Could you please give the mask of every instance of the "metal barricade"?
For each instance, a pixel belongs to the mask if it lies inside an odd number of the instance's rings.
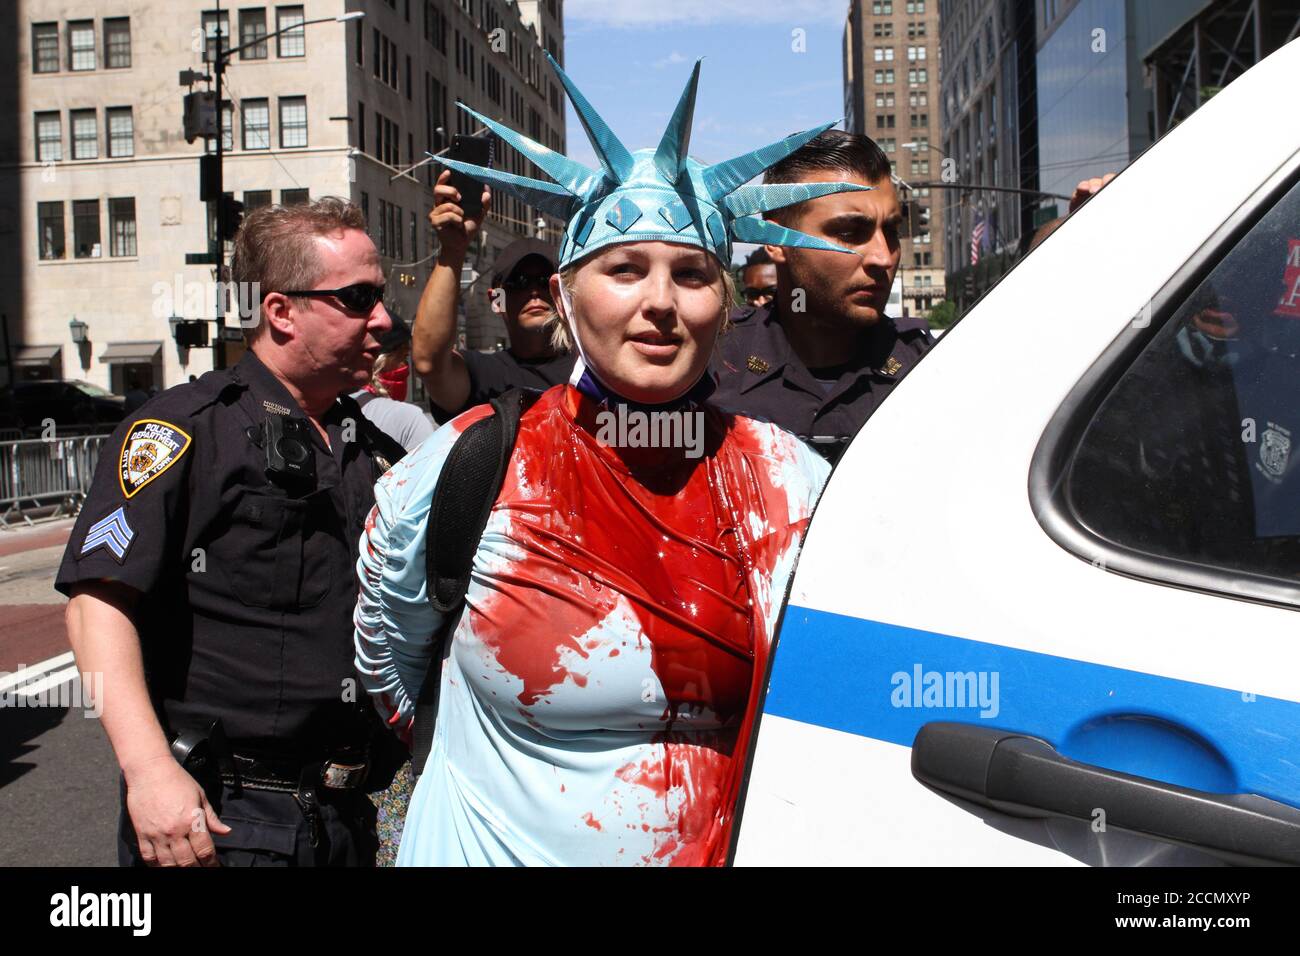
[[[55,516],[76,511],[87,493],[104,443],[109,436],[103,434],[49,439],[34,439],[0,442],[0,509],[0,527],[19,519],[29,524],[33,523],[25,511],[53,506]]]

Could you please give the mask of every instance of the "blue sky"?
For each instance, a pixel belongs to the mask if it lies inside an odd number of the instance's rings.
[[[843,117],[841,41],[848,0],[565,0],[565,69],[629,150],[656,146],[697,58],[704,57],[689,154],[703,162],[718,162],[798,131]],[[568,155],[593,167],[597,160],[570,105],[567,118]],[[806,52],[793,52],[797,30],[802,30]]]

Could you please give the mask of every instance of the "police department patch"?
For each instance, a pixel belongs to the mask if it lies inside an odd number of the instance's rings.
[[[134,425],[124,441],[119,464],[119,479],[124,496],[129,499],[146,485],[164,472],[183,456],[191,444],[191,437],[172,424],[160,420],[144,419]]]

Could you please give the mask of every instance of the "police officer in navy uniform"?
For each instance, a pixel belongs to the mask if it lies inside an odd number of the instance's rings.
[[[915,321],[902,327],[884,313],[899,260],[899,235],[902,213],[886,155],[866,136],[828,129],[765,174],[764,183],[847,181],[875,187],[872,191],[842,193],[803,201],[791,208],[767,214],[773,222],[855,250],[859,255],[770,245],[765,247],[777,270],[777,298],[766,309],[748,305],[732,314],[733,327],[720,337],[712,366],[719,385],[712,401],[734,411],[769,420],[797,434],[833,463],[877,406],[934,343],[925,324]]]
[[[234,367],[164,391],[120,424],[106,447],[58,573],[56,587],[68,596],[67,628],[80,670],[104,673],[102,720],[121,768],[123,797],[118,853],[123,865],[372,865],[376,848],[375,811],[365,793],[386,786],[399,758],[354,681],[352,635],[357,545],[373,501],[373,483],[403,451],[370,423],[347,393],[365,383],[390,321],[382,303],[384,273],[359,208],[329,197],[302,205],[267,207],[249,216],[236,241],[233,281],[256,284],[261,314],[247,333],[250,349]]]
[[[509,337],[509,348],[487,353],[455,347],[456,314],[460,296],[460,280],[469,242],[474,238],[492,203],[488,190],[482,192],[482,214],[466,217],[459,191],[449,183],[452,170],[444,170],[435,187],[435,206],[428,216],[439,237],[440,251],[419,304],[412,334],[411,365],[424,382],[435,421],[444,422],[517,386],[543,390],[569,380],[574,366],[574,355],[553,348],[549,323],[554,313],[549,284],[556,260],[554,248],[539,239],[518,238],[504,248],[493,264],[488,296],[494,310],[501,314]]]

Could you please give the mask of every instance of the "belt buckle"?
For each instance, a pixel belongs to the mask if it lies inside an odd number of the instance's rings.
[[[322,768],[322,783],[326,788],[340,790],[352,789],[360,785],[364,780],[368,767],[368,763],[352,764],[344,764],[333,762],[327,762]]]

